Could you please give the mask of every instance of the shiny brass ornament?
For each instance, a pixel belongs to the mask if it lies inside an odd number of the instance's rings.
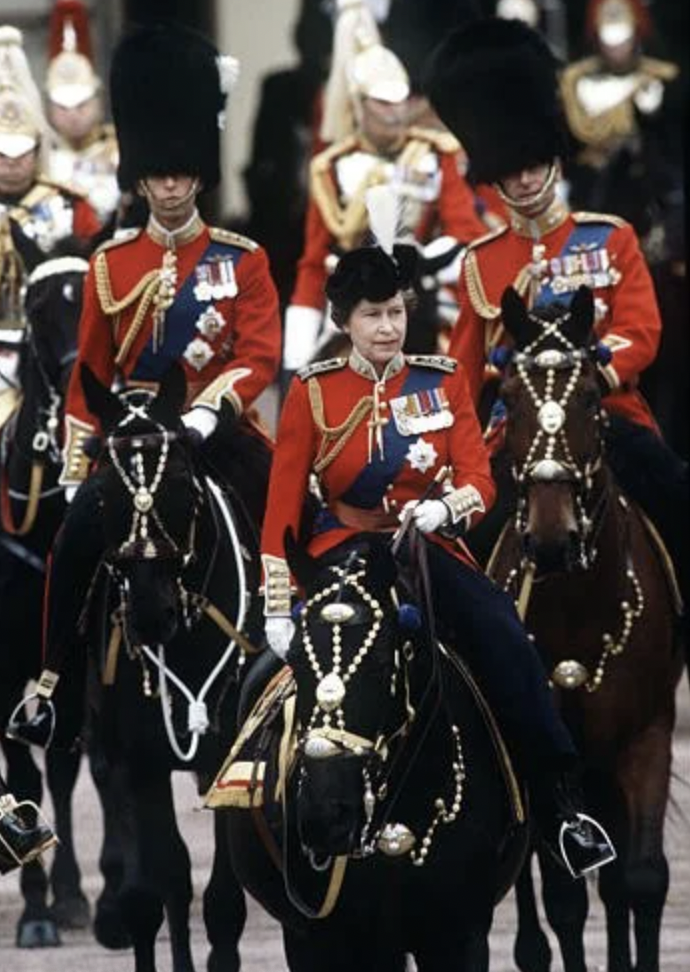
[[[321,609],[320,614],[321,619],[331,624],[340,624],[349,621],[355,615],[355,610],[352,605],[340,602],[333,602],[326,605]]]
[[[565,420],[565,412],[561,405],[554,401],[546,401],[540,408],[538,412],[537,417],[540,427],[548,434],[552,435],[556,433],[563,427]]]
[[[388,823],[383,828],[377,842],[377,846],[380,851],[388,856],[395,857],[402,856],[410,852],[415,845],[416,839],[414,835],[408,827],[401,823]]]
[[[590,675],[586,667],[576,660],[563,660],[554,669],[551,675],[551,679],[554,684],[562,688],[571,690],[579,688],[585,684],[589,679]]]
[[[331,672],[319,681],[316,690],[316,697],[318,705],[324,711],[329,713],[340,706],[345,696],[345,686],[341,678],[335,672]]]
[[[138,512],[142,513],[146,513],[150,511],[153,505],[153,497],[149,490],[143,488],[139,488],[134,495],[134,505]]]

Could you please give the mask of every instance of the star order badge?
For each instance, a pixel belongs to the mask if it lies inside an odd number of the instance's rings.
[[[434,446],[421,437],[409,447],[406,458],[412,468],[424,473],[435,465],[438,455]]]
[[[214,356],[214,352],[207,342],[200,338],[196,338],[187,346],[184,352],[184,357],[187,361],[195,370],[200,371]]]
[[[215,339],[226,326],[226,322],[221,312],[212,305],[202,313],[197,320],[195,326],[204,337],[210,340]]]

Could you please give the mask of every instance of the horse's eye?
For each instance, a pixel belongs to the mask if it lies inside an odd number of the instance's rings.
[[[74,285],[68,282],[63,285],[62,292],[63,298],[72,304],[75,300],[75,296]]]

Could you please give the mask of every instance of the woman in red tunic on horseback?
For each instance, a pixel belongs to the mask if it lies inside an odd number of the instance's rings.
[[[562,836],[565,855],[576,874],[591,870],[613,859],[613,849],[601,829],[583,824],[574,778],[578,761],[575,748],[551,700],[544,668],[515,611],[511,600],[481,572],[460,537],[478,520],[494,500],[494,484],[463,367],[453,359],[436,355],[403,355],[407,323],[407,294],[414,272],[415,248],[395,245],[391,256],[380,247],[363,247],[344,255],[326,287],[334,322],[346,331],[353,345],[350,356],[313,364],[300,371],[292,383],[283,408],[272,471],[262,541],[267,641],[275,653],[284,658],[294,631],[291,610],[292,585],[283,542],[287,528],[299,535],[311,477],[315,475],[322,504],[307,544],[310,554],[318,556],[361,532],[393,533],[409,518],[426,538],[434,608],[443,634],[453,634],[496,714],[530,788],[535,815],[548,844],[555,850]]]

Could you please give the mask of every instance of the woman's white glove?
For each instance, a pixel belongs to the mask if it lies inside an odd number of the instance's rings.
[[[269,646],[275,655],[282,660],[284,660],[288,651],[295,630],[295,626],[291,618],[287,616],[279,616],[275,617],[267,617],[265,623],[265,632],[267,641]]]
[[[403,508],[400,515],[401,521],[409,509],[413,508],[412,516],[415,526],[424,534],[434,532],[447,523],[450,517],[450,511],[447,505],[440,500],[430,499],[419,502],[410,500]]]
[[[211,409],[201,406],[194,406],[187,413],[182,416],[182,421],[186,428],[195,430],[200,434],[202,439],[207,439],[216,429],[218,422],[218,414]]]

